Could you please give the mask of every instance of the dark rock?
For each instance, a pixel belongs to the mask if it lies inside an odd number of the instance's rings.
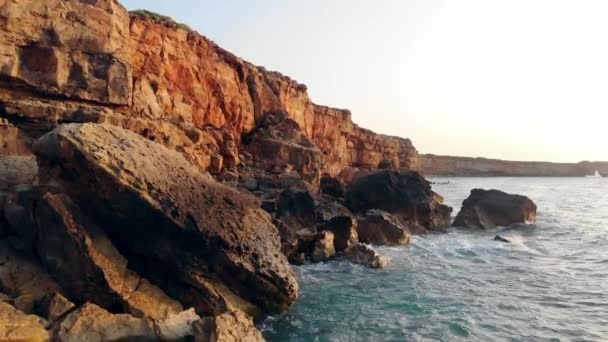
[[[334,246],[336,252],[342,252],[352,245],[358,242],[357,227],[357,221],[347,208],[336,202],[334,198],[327,195],[320,195],[315,200],[315,208],[318,225],[318,230],[328,230],[334,233]]]
[[[358,226],[357,230],[360,242],[381,245],[406,245],[410,243],[411,237],[410,232],[395,217],[384,211],[376,209],[369,210],[363,215],[358,216]]]
[[[395,167],[393,161],[389,159],[385,159],[381,160],[377,167],[379,169],[394,169]]]
[[[39,314],[44,317],[50,322],[54,322],[63,317],[69,312],[75,308],[75,304],[58,292],[54,292],[47,295],[39,304],[37,309]]]
[[[346,195],[346,204],[352,212],[363,213],[370,209],[381,209],[393,215],[405,226],[415,232],[418,225],[428,230],[441,230],[449,226],[451,208],[442,204],[442,198],[432,191],[429,182],[416,172],[410,171],[402,171],[382,170],[362,176],[353,181],[348,188]]]
[[[301,227],[309,227],[314,226],[317,221],[316,214],[315,201],[313,196],[310,192],[293,189],[286,189],[280,195],[277,211],[278,217],[284,220],[289,219],[290,223],[298,224]]]
[[[325,194],[332,196],[336,198],[343,198],[345,190],[344,191],[344,186],[341,181],[334,177],[331,177],[326,175],[326,176],[321,177],[320,182],[320,191]]]
[[[38,159],[43,180],[52,177],[58,179],[68,193],[81,207],[88,216],[109,232],[112,241],[129,260],[137,260],[135,270],[152,279],[166,281],[158,284],[185,304],[196,308],[201,313],[221,312],[232,306],[254,314],[252,302],[263,311],[283,311],[296,299],[298,286],[294,275],[280,249],[279,236],[267,213],[263,211],[255,198],[241,194],[216,182],[190,164],[179,154],[133,133],[113,126],[88,124],[62,125],[37,141],[34,146]],[[177,287],[181,291],[169,291]]]
[[[505,238],[498,235],[497,234],[494,238],[494,241],[498,241],[506,243],[510,243],[511,241]]]
[[[536,212],[537,208],[533,201],[525,196],[509,194],[498,190],[473,189],[469,197],[463,201],[462,207],[453,224],[454,226],[478,229],[491,229],[500,226],[507,226],[520,223],[525,224],[534,223],[536,220]]]

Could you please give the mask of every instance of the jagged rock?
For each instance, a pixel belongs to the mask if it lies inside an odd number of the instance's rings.
[[[344,186],[338,178],[332,177],[326,175],[326,176],[321,177],[320,182],[320,191],[325,194],[332,196],[336,198],[343,198],[345,190],[344,191]]]
[[[303,190],[291,189],[284,190],[280,195],[277,210],[277,216],[283,220],[288,221],[293,224],[297,224],[299,228],[314,226],[317,221],[316,215],[315,200],[313,195],[309,191]]]
[[[54,292],[47,295],[38,305],[37,311],[41,316],[46,318],[49,322],[53,322],[61,318],[70,311],[76,307],[71,301],[58,292]]]
[[[315,238],[311,253],[311,258],[313,262],[319,262],[328,260],[334,256],[336,252],[334,245],[335,236],[334,236],[333,232],[327,231],[322,231],[315,236]]]
[[[259,206],[259,202],[222,185],[200,172],[177,153],[128,131],[107,125],[72,124],[62,126],[38,140],[34,146],[41,169],[40,176],[57,178],[69,195],[79,203],[86,214],[107,229],[119,249],[130,257],[155,261],[143,274],[165,272],[156,276],[167,281],[180,283],[192,291],[169,291],[172,296],[180,295],[179,300],[203,313],[226,310],[226,302],[251,310],[245,303],[251,301],[264,311],[283,311],[297,298],[297,281],[280,250],[279,236],[268,215]],[[168,284],[160,284],[164,289],[169,288]]]
[[[0,301],[0,341],[17,341],[40,342],[47,342],[51,340],[51,337],[49,333],[45,328],[46,322],[41,318],[34,315],[28,315],[16,309],[16,308],[5,302]]]
[[[196,332],[196,325],[200,319],[193,308],[176,314],[173,314],[164,319],[155,321],[154,324],[155,329],[160,338],[165,341],[179,341],[184,339],[185,337],[194,336]]]
[[[20,310],[27,313],[37,313],[36,308],[46,297],[49,293],[53,293],[60,290],[59,286],[55,282],[38,263],[35,258],[12,248],[6,240],[0,240],[0,290],[13,298],[14,305]]]
[[[31,149],[32,139],[20,129],[11,124],[7,120],[0,117],[0,156],[27,156],[31,157],[32,154]]]
[[[416,172],[410,171],[402,171],[382,170],[358,178],[349,185],[346,197],[347,206],[354,212],[362,213],[370,209],[381,209],[391,214],[401,221],[410,230],[417,232],[416,227],[421,226],[428,230],[440,230],[449,226],[451,208],[441,204],[441,197],[435,194],[431,189],[430,183]]]
[[[130,341],[134,340],[149,341],[156,341],[160,338],[156,335],[152,322],[142,318],[137,318],[127,314],[113,314],[94,304],[90,303],[86,303],[68,315],[60,324],[57,333],[57,340],[63,342],[75,342],[88,341],[92,342],[113,341]]]
[[[358,242],[357,225],[357,221],[349,211],[343,206],[335,201],[335,199],[326,195],[319,195],[315,200],[315,209],[318,226],[317,230],[328,230],[334,233],[334,243],[335,251],[339,252],[343,251],[352,245]]]
[[[532,200],[525,196],[509,194],[498,190],[473,189],[468,198],[463,201],[462,207],[453,224],[454,226],[479,229],[491,229],[497,226],[507,226],[519,223],[527,224],[536,222],[536,206]]]
[[[234,311],[214,317],[206,317],[197,323],[196,328],[196,333],[195,342],[264,342],[265,340],[261,334],[254,325],[252,320],[244,313],[240,311]]]
[[[384,268],[390,263],[390,259],[386,257],[378,255],[373,249],[366,245],[362,244],[357,244],[348,248],[344,254],[346,259],[354,263],[366,266],[372,268]]]
[[[364,243],[383,245],[405,245],[410,243],[411,237],[410,233],[406,227],[401,224],[395,217],[384,211],[376,209],[370,209],[365,214],[357,217],[358,224],[357,229],[359,240]]]
[[[126,9],[113,0],[84,1],[69,1],[51,0],[42,2],[34,0],[24,0],[17,2],[3,2],[0,17],[3,25],[0,37],[2,56],[0,60],[0,75],[34,92],[108,104],[129,104],[131,97],[131,67],[129,61],[129,19]]]
[[[40,225],[37,236],[37,247],[38,255],[49,271],[76,303],[92,302],[106,308],[123,306],[134,316],[160,319],[183,310],[182,306],[144,279],[127,269],[127,261],[114,246],[103,230],[81,213],[80,209],[65,195],[56,195],[47,193],[38,201],[35,211],[36,220]]]
[[[496,235],[493,240],[496,241],[507,243],[510,243],[511,241],[499,235]]]

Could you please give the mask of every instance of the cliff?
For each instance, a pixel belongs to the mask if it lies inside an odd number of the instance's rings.
[[[509,161],[504,160],[480,158],[443,156],[428,154],[421,154],[418,158],[418,170],[422,173],[428,176],[501,176],[524,177],[581,177],[587,175],[592,174],[597,170],[603,175],[608,175],[608,162],[553,163],[547,162]]]
[[[243,135],[253,131],[267,113],[286,112],[323,153],[322,172],[336,174],[346,166],[376,167],[382,160],[389,160],[395,167],[414,168],[417,153],[410,140],[376,134],[353,124],[349,111],[319,106],[311,102],[305,86],[285,76],[254,65],[235,56],[199,34],[167,21],[129,13],[115,0],[79,1],[53,0],[49,1],[21,0],[0,2],[0,112],[3,117],[32,137],[37,137],[63,122],[104,122],[123,127],[180,152],[190,161],[202,169],[217,173],[235,168],[240,162],[240,148]]]

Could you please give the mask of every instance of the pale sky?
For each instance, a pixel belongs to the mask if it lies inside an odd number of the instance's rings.
[[[315,0],[297,1],[275,0],[121,0],[128,9],[144,8],[167,15],[186,24],[242,58],[272,70],[277,70],[307,85],[314,103],[351,109],[355,123],[378,132],[411,138],[420,152],[517,160],[541,160],[574,162],[582,160],[608,160],[608,0],[576,0]]]

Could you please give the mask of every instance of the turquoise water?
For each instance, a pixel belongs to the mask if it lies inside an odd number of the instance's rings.
[[[373,270],[343,262],[332,262],[295,267],[300,279],[300,299],[286,314],[267,319],[261,327],[268,341],[608,341],[608,179],[514,178],[442,178],[434,181],[451,183],[434,185],[434,189],[445,197],[456,213],[462,201],[473,187],[492,188],[528,195],[539,207],[537,225],[528,228],[483,232],[452,229],[451,233],[414,238],[412,245],[407,247],[375,247],[380,253],[393,259],[391,265],[384,270]],[[492,240],[497,232],[512,240],[512,244],[499,243]]]

